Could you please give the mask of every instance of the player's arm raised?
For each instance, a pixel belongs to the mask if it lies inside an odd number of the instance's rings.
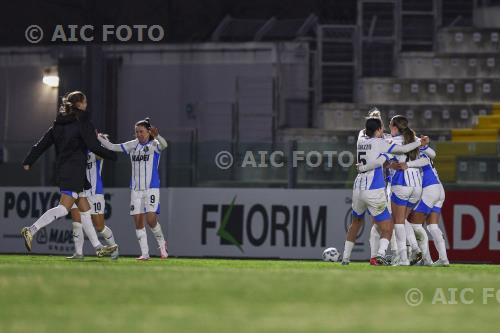
[[[150,132],[153,137],[158,141],[158,148],[160,151],[168,147],[168,143],[167,142],[159,133],[159,132],[158,128],[154,127],[151,127]]]
[[[122,152],[128,154],[129,154],[130,150],[135,145],[133,144],[137,142],[137,140],[133,140],[120,144],[115,144],[109,141],[109,139],[103,134],[99,133],[97,137],[98,141],[102,144],[103,147],[112,151],[118,152]]]

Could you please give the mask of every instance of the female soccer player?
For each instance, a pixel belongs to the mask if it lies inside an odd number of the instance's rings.
[[[376,258],[379,246],[380,236],[380,232],[375,221],[372,216],[372,227],[370,231],[369,239],[371,255],[370,256],[370,265],[377,265]],[[388,143],[392,143],[392,137],[390,134],[386,134],[380,111],[376,108],[373,108],[369,113],[368,117],[371,117],[380,119],[382,123],[383,137]],[[391,262],[395,260],[397,256],[397,246],[395,234],[393,229],[393,234],[390,240],[390,245],[392,253]],[[385,168],[386,192],[390,202],[390,181],[391,177],[390,174],[391,170]],[[391,208],[389,204],[388,209],[391,214]],[[387,164],[388,167],[391,164]]]
[[[432,262],[428,251],[428,239],[427,234],[422,226],[424,222],[428,223],[427,229],[432,236],[439,254],[439,259],[431,265],[436,266],[449,266],[449,261],[447,256],[445,243],[443,234],[438,225],[440,212],[445,199],[445,192],[442,183],[440,182],[438,174],[432,162],[436,156],[436,152],[428,146],[420,147],[420,152],[422,157],[428,159],[428,164],[422,167],[422,187],[423,187],[421,200],[411,213],[408,218],[416,234],[420,239],[419,244],[422,250],[424,257],[424,263],[429,264]]]
[[[343,260],[344,265],[348,263],[359,225],[363,223],[364,213],[368,209],[371,215],[378,224],[381,235],[379,243],[379,247],[376,259],[379,265],[387,265],[385,258],[385,253],[392,235],[392,226],[391,217],[387,209],[387,201],[385,193],[385,184],[382,164],[390,158],[385,154],[391,152],[394,154],[403,154],[413,150],[421,145],[421,142],[415,141],[403,146],[390,145],[383,138],[382,123],[380,119],[374,118],[367,118],[365,125],[365,130],[364,135],[359,137],[357,143],[357,162],[364,165],[358,167],[358,174],[355,180],[353,188],[352,211],[352,224],[348,231],[345,244]],[[428,144],[428,137],[422,137],[422,144]]]
[[[136,123],[135,128],[136,139],[120,144],[114,144],[108,141],[102,134],[97,137],[103,146],[113,151],[121,152],[129,154],[132,168],[132,176],[130,185],[131,191],[131,200],[130,213],[133,217],[136,228],[136,233],[139,243],[141,251],[141,256],[136,259],[140,260],[148,260],[150,257],[146,231],[144,225],[144,214],[148,224],[156,238],[160,251],[160,257],[165,260],[168,256],[167,247],[161,227],[158,221],[158,215],[160,211],[160,180],[158,170],[161,151],[167,147],[167,143],[165,139],[159,135],[158,129],[151,126],[149,117]]]
[[[37,231],[59,218],[67,215],[75,201],[80,211],[83,228],[92,228],[89,203],[85,197],[78,194],[91,187],[85,177],[86,163],[86,152],[88,148],[98,155],[116,161],[116,154],[102,147],[97,140],[94,125],[90,122],[89,111],[86,111],[87,100],[84,94],[78,90],[65,95],[62,100],[62,105],[54,123],[40,140],[32,148],[23,162],[24,169],[28,171],[35,162],[51,145],[55,145],[56,151],[56,180],[61,192],[61,197],[59,205],[46,211],[32,226],[23,228],[21,233],[25,241],[26,248],[31,251],[33,237]],[[118,247],[114,246],[102,246],[95,249],[98,256],[108,255]]]
[[[410,165],[404,170],[400,169],[395,172],[391,180],[391,200],[392,216],[400,260],[399,265],[406,266],[410,264],[406,250],[406,246],[407,234],[414,237],[413,230],[410,225],[405,226],[405,221],[412,209],[420,199],[422,191],[422,182],[419,166],[417,160],[419,156],[419,148],[409,151],[406,155],[399,155],[395,157],[398,162],[408,162],[415,161],[415,165]],[[408,127],[408,121],[406,117],[400,115],[396,115],[391,119],[390,124],[391,134],[393,137],[393,144],[389,150],[389,154],[398,145],[411,143],[417,141],[414,131]],[[416,263],[422,259],[422,254],[417,245],[413,250],[412,263]],[[415,247],[416,239],[414,242],[410,240],[410,246]],[[411,233],[406,231],[407,227]]]
[[[90,190],[86,190],[84,194],[87,198],[91,207],[91,214],[92,222],[95,228],[103,237],[108,246],[112,246],[116,244],[112,231],[109,227],[105,225],[104,213],[105,207],[104,193],[101,174],[104,160],[90,151],[87,154],[86,177],[91,186]],[[83,246],[84,240],[82,226],[80,222],[80,214],[75,204],[70,212],[73,219],[73,235],[75,247],[75,253],[70,257],[66,259],[83,259]],[[99,242],[97,235],[93,227],[91,232],[87,236],[94,247],[98,246]],[[119,255],[118,248],[110,255],[113,260],[118,259]]]

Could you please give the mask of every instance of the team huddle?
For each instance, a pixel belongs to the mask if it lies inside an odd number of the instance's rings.
[[[384,134],[384,127],[379,111],[374,108],[366,119],[365,128],[359,133],[357,143],[357,166],[358,174],[354,182],[352,202],[352,223],[347,233],[342,260],[343,265],[349,264],[352,250],[358,233],[363,225],[365,212],[368,211],[373,223],[370,233],[371,265],[397,265],[402,266],[417,265],[449,266],[443,234],[438,224],[441,210],[445,197],[444,189],[433,164],[436,153],[429,145],[429,138],[425,136],[417,138],[414,131],[408,126],[408,119],[399,115],[393,117],[390,122],[390,134]],[[432,262],[429,250],[427,233],[423,227],[425,222],[440,256],[436,262]],[[392,254],[387,253],[390,244]]]
[[[112,144],[106,135],[98,133],[91,123],[85,95],[77,90],[65,95],[62,100],[62,104],[54,124],[32,148],[22,164],[28,171],[38,158],[53,144],[56,149],[56,182],[60,189],[61,197],[59,205],[45,212],[33,225],[23,228],[21,232],[24,239],[27,250],[31,251],[33,237],[37,231],[71,212],[75,253],[67,259],[83,259],[84,233],[94,248],[98,257],[110,255],[112,259],[118,259],[119,251],[112,231],[105,223],[104,216],[105,204],[102,177],[102,167],[105,159],[116,160],[116,152],[122,152],[128,155],[131,163],[132,175],[130,185],[131,193],[130,214],[133,218],[141,253],[137,260],[150,260],[147,236],[144,224],[144,217],[158,243],[160,258],[164,259],[168,257],[167,246],[161,226],[158,221],[160,210],[160,181],[158,169],[161,151],[167,147],[167,142],[159,133],[158,129],[151,126],[149,118],[140,121],[135,124],[136,139],[120,144]],[[102,245],[98,238],[96,231],[104,238],[106,245]]]

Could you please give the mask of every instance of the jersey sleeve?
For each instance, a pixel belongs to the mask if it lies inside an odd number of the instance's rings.
[[[116,144],[112,143],[101,135],[99,135],[98,138],[99,142],[107,149],[117,152],[122,152],[128,154],[133,150],[137,144],[137,139],[126,142],[120,144]]]
[[[420,152],[426,155],[432,160],[436,157],[436,152],[432,148],[428,146],[425,146],[420,148]]]
[[[50,127],[49,129],[37,143],[33,146],[32,147],[30,151],[24,160],[22,164],[25,165],[30,165],[34,164],[39,157],[54,143],[53,132],[53,127]]]
[[[99,142],[96,136],[96,132],[95,128],[91,122],[85,119],[80,119],[80,132],[84,142],[88,149],[95,154],[101,156],[102,158],[109,159],[115,161],[117,160],[117,156],[114,152],[104,148]]]
[[[424,166],[430,164],[429,159],[422,155],[419,156],[421,157],[415,160],[411,161],[410,161],[406,163],[408,167],[415,168],[423,167]]]
[[[381,142],[381,151],[393,154],[404,154],[409,152],[419,147],[420,145],[420,140],[415,140],[417,141],[404,145],[399,145],[395,143],[389,144],[388,143],[384,141],[383,144]]]
[[[389,158],[386,154],[380,154],[376,160],[367,163],[367,164],[358,166],[358,171],[360,172],[364,172],[372,170],[383,165]]]
[[[155,148],[158,152],[160,152],[164,149],[168,147],[168,144],[166,140],[160,135],[159,135],[155,138],[154,142]]]

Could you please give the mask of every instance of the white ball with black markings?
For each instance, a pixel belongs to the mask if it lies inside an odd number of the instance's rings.
[[[337,249],[333,247],[329,247],[323,251],[322,258],[323,261],[330,262],[338,262],[340,255],[340,254]]]

